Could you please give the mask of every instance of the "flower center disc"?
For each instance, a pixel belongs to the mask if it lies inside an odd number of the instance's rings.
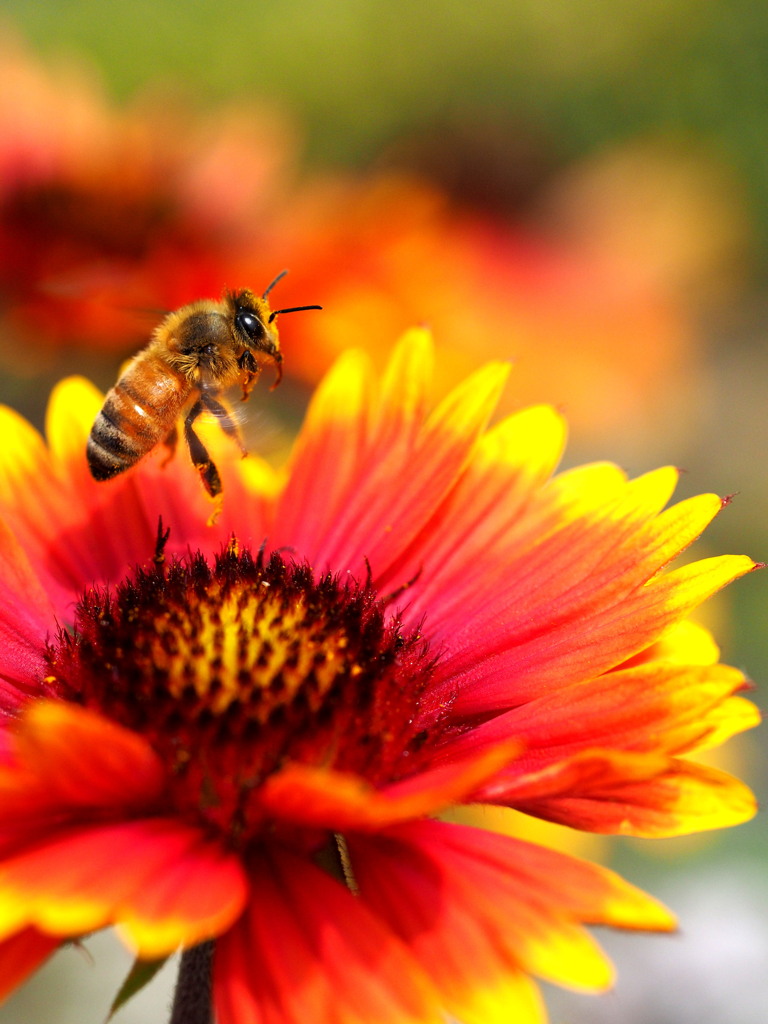
[[[285,562],[279,554],[253,556],[232,542],[211,567],[201,553],[165,566],[160,544],[153,569],[139,570],[112,590],[93,589],[77,605],[73,633],[61,631],[49,651],[50,681],[63,698],[84,704],[146,737],[168,766],[175,802],[218,828],[247,830],[247,798],[269,774],[290,761],[356,772],[374,782],[398,777],[405,769],[400,763],[417,745],[419,701],[432,669],[428,650],[418,633],[406,632],[369,585],[327,574],[316,579],[309,566]]]

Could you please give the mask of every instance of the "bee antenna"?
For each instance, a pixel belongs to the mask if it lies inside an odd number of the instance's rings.
[[[261,298],[266,298],[269,293],[280,280],[287,275],[288,271],[286,268],[277,275],[267,287],[263,293]]]
[[[323,307],[319,305],[305,305],[307,306],[293,307],[272,311],[269,316],[268,323],[272,323],[276,316],[280,314],[311,310],[322,310]]]

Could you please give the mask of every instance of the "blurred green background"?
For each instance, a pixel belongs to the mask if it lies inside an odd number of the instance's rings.
[[[21,35],[34,53],[55,62],[70,58],[92,69],[118,105],[160,85],[207,109],[232,98],[270,102],[298,126],[303,174],[404,164],[426,172],[473,204],[487,199],[492,215],[536,223],[546,191],[605,152],[631,152],[638,141],[667,146],[702,164],[723,186],[734,226],[723,255],[696,282],[689,308],[704,369],[680,404],[690,428],[677,431],[674,409],[642,443],[629,435],[573,436],[567,464],[594,458],[613,458],[634,474],[650,468],[649,457],[685,466],[680,495],[710,490],[738,496],[709,532],[697,553],[744,552],[768,560],[768,403],[766,399],[768,295],[768,7],[745,0],[613,0],[518,0],[427,2],[423,0],[283,0],[168,3],[140,0],[5,1],[6,32]],[[632,881],[650,889],[683,914],[681,937],[657,939],[634,935],[610,941],[621,979],[616,993],[599,1000],[551,993],[553,1022],[636,1024],[757,1024],[764,1021],[768,995],[768,885],[765,879],[766,823],[760,818],[749,825],[702,841],[611,844],[605,858]],[[99,1024],[108,1002],[100,962],[116,962],[100,939],[97,970],[70,953],[56,961],[41,978],[0,1011],[1,1023]],[[757,680],[759,704],[768,684],[768,645],[765,634],[766,576],[757,574],[736,584],[715,611],[725,657]],[[764,795],[768,786],[762,734],[736,741],[738,770]],[[118,1021],[163,1020],[165,995],[159,986],[123,1011]],[[16,381],[8,370],[0,398],[39,393],[39,408],[24,411],[40,421],[50,379]],[[446,138],[481,165],[486,153],[494,174],[455,174],[445,157]],[[641,167],[615,202],[634,212],[644,187]]]
[[[564,162],[611,141],[651,131],[690,135],[715,147],[740,175],[764,243],[768,232],[768,162],[766,158],[765,97],[768,93],[768,20],[762,5],[745,0],[637,0],[573,2],[569,0],[488,0],[480,6],[454,0],[433,3],[428,0],[281,0],[170,3],[139,0],[44,2],[5,0],[5,13],[44,54],[68,51],[86,59],[104,75],[116,99],[125,99],[158,77],[166,77],[210,102],[242,93],[278,100],[302,121],[309,160],[357,165],[373,158],[387,141],[439,118],[487,107],[538,132]]]

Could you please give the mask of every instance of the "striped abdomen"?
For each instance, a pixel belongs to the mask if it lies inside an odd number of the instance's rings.
[[[166,362],[152,355],[140,355],[127,369],[107,395],[103,406],[96,418],[87,445],[87,459],[92,476],[98,481],[109,479],[129,468],[170,434],[192,390],[189,380],[169,368]]]

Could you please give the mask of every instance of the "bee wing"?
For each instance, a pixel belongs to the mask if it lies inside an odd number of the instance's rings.
[[[228,400],[217,392],[210,389],[203,389],[200,394],[200,400],[208,417],[215,422],[224,434],[236,441],[243,454],[247,453],[241,435],[240,425],[244,420],[243,410],[239,409],[235,412]]]

